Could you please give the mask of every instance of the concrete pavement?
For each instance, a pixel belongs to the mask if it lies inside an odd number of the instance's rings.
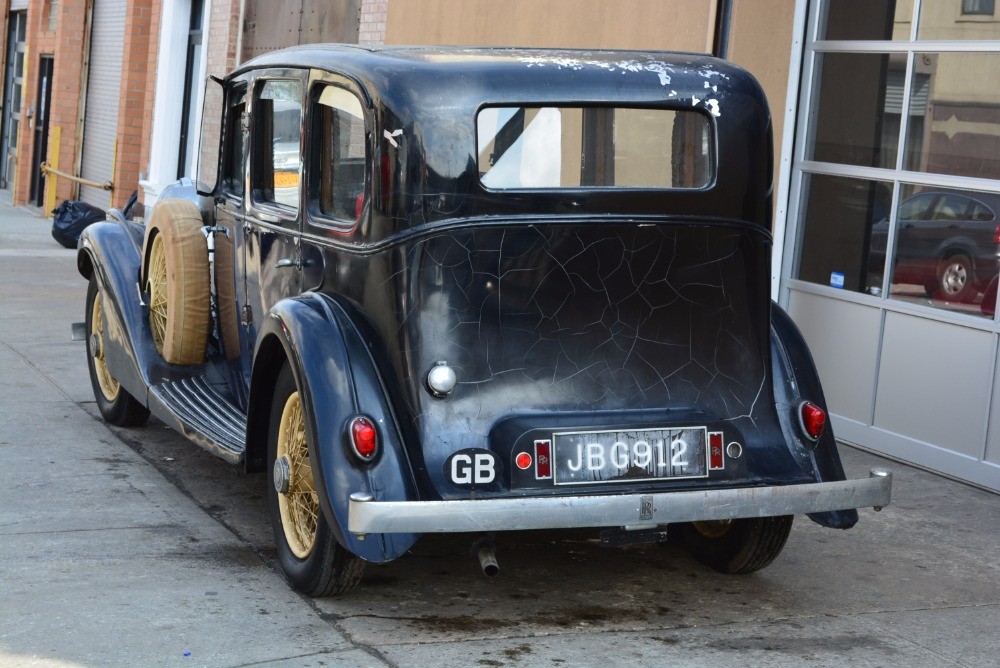
[[[848,448],[841,449],[850,475],[863,477],[874,464],[895,470],[894,503],[881,513],[863,510],[860,524],[849,532],[831,531],[798,517],[785,551],[771,567],[750,577],[719,576],[678,551],[651,546],[605,551],[587,534],[530,533],[499,540],[502,574],[496,581],[478,575],[464,537],[426,538],[403,560],[369,568],[363,585],[344,597],[312,601],[291,592],[276,569],[263,497],[264,476],[240,476],[155,421],[140,429],[110,429],[97,417],[81,342],[69,341],[70,323],[82,320],[86,283],[76,272],[73,252],[51,240],[48,221],[0,203],[0,666],[320,666],[817,665],[997,666],[996,631],[1000,626],[1000,497]]]

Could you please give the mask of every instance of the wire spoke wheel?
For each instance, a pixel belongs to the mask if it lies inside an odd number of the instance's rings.
[[[149,321],[154,342],[158,352],[162,355],[166,331],[167,316],[168,312],[166,255],[163,243],[162,235],[157,235],[153,240],[150,255],[148,271],[147,288],[149,295]]]
[[[320,510],[318,496],[313,479],[313,474],[309,456],[301,399],[297,390],[286,401],[282,412],[278,435],[277,459],[285,459],[289,471],[287,491],[278,495],[279,510],[286,540],[293,554],[300,559],[308,557],[315,543]]]
[[[107,401],[113,402],[119,394],[121,388],[118,382],[109,372],[105,359],[104,328],[102,299],[99,292],[92,303],[91,318],[91,326],[88,339],[89,351],[93,361],[94,369],[100,390]]]
[[[148,419],[149,413],[148,409],[134,398],[112,373],[107,360],[108,344],[121,337],[112,340],[105,335],[115,322],[106,317],[105,305],[109,306],[106,313],[113,315],[113,298],[106,298],[99,287],[96,276],[91,276],[88,288],[86,304],[84,314],[85,320],[87,363],[92,388],[99,412],[108,423],[120,426],[137,426],[142,424]]]
[[[322,472],[310,458],[309,449],[311,429],[306,427],[313,424],[312,408],[299,390],[292,368],[286,362],[276,377],[268,424],[267,467],[272,473],[272,480],[268,486],[268,504],[278,560],[287,579],[294,588],[310,596],[326,596],[344,593],[360,582],[366,562],[352,553],[338,542],[327,514],[321,509],[318,482],[322,482]]]

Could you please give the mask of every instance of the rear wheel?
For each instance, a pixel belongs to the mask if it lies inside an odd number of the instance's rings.
[[[306,423],[309,409],[299,392],[290,366],[286,364],[278,376],[270,416],[268,447],[268,470],[272,472],[268,495],[274,535],[279,562],[290,584],[296,589],[308,595],[316,597],[343,593],[354,587],[362,578],[365,562],[346,550],[336,541],[320,507],[310,459]]]
[[[938,271],[938,292],[936,296],[940,299],[951,302],[971,302],[978,292],[973,283],[973,267],[969,257],[962,254],[954,254],[940,263]]]
[[[722,573],[733,574],[747,574],[765,568],[779,555],[785,544],[791,529],[793,516],[785,516],[685,523],[671,527],[679,537],[683,545],[699,561]]]
[[[137,426],[142,424],[149,418],[149,411],[124,389],[111,374],[107,366],[105,355],[106,331],[102,296],[95,276],[91,276],[88,289],[85,314],[87,338],[88,367],[98,409],[106,421],[117,426]]]

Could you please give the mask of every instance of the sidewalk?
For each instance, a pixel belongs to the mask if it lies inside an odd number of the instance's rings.
[[[75,251],[63,249],[49,236],[49,223],[21,210],[0,205],[0,484],[0,666],[120,666],[187,665],[237,666],[255,663],[303,665],[305,656],[320,655],[339,665],[383,665],[380,661],[356,649],[242,542],[182,494],[79,404],[93,402],[82,343],[70,341],[69,323],[82,320],[86,283],[75,271]]]
[[[500,577],[489,581],[478,574],[464,538],[424,538],[408,556],[384,566],[371,566],[360,588],[341,598],[308,600],[292,592],[272,564],[268,519],[262,502],[238,491],[261,481],[242,477],[155,421],[143,429],[110,429],[97,417],[81,342],[70,341],[70,323],[82,321],[87,284],[76,271],[75,254],[50,239],[50,222],[0,203],[0,667],[149,666],[705,666],[996,666],[1000,615],[1000,497],[846,447],[841,449],[849,477],[864,477],[873,465],[894,470],[893,504],[880,513],[863,509],[859,525],[850,531],[829,531],[799,516],[783,554],[767,569],[747,578],[717,575],[678,551],[652,546],[607,551],[586,538],[529,532],[499,542]]]

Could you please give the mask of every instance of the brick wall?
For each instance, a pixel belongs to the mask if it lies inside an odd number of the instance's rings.
[[[205,48],[206,56],[206,74],[222,78],[239,64],[238,55],[242,25],[240,14],[240,8],[241,4],[239,0],[212,0],[210,10],[208,30],[208,43]]]
[[[77,122],[81,99],[80,92],[84,48],[83,39],[87,0],[64,0],[58,4],[58,15],[54,30],[48,30],[51,24],[44,0],[34,0],[29,4],[26,37],[26,56],[22,105],[22,119],[29,108],[37,104],[39,58],[46,55],[55,57],[49,119],[50,138],[52,129],[58,126],[61,132],[59,163],[61,170],[72,171],[79,146]],[[20,124],[19,133],[16,175],[13,196],[15,204],[27,203],[30,195],[31,170],[35,133],[33,125],[25,120]],[[64,179],[59,179],[56,202],[72,197],[75,193],[74,186]]]
[[[54,60],[49,122],[50,144],[56,127],[60,129],[59,170],[68,173],[77,173],[82,149],[79,119],[86,95],[81,89],[84,65],[88,59],[85,30],[89,0],[63,0],[57,4],[58,15],[53,22],[48,14],[49,2],[34,0],[29,4],[26,42],[27,54],[22,110],[37,105],[39,57],[52,56]],[[123,59],[117,136],[118,146],[113,206],[122,207],[137,185],[140,172],[147,159],[148,144],[146,140],[151,127],[152,93],[158,40],[150,37],[159,34],[160,0],[131,0],[128,4],[125,33],[122,37]],[[30,195],[31,165],[36,132],[22,121],[19,138],[14,196],[15,204],[27,203]],[[55,202],[78,197],[78,186],[61,177],[57,183]],[[97,48],[113,48],[118,45],[104,45]]]
[[[117,133],[117,141],[115,185],[112,202],[114,207],[122,208],[134,190],[138,188],[139,177],[146,163],[143,157],[144,151],[148,152],[148,140],[152,127],[152,101],[148,94],[153,88],[159,29],[160,0],[130,0],[127,6],[125,34],[123,38],[122,68]]]
[[[362,0],[359,19],[359,29],[358,40],[359,44],[379,45],[384,43],[389,0]]]

